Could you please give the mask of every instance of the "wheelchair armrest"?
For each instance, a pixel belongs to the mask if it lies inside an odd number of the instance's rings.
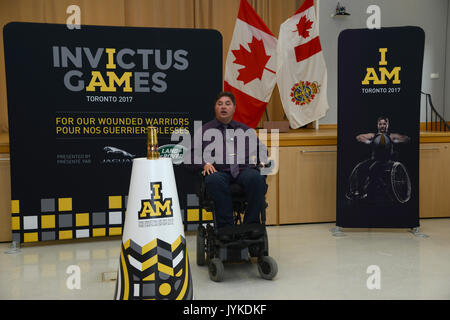
[[[205,176],[201,173],[203,172],[198,172],[198,176],[200,181],[199,191],[198,189],[197,195],[199,199],[199,202],[202,207],[206,209],[212,209],[214,205],[213,201],[208,195],[206,191]]]
[[[201,171],[200,173],[199,171],[198,176],[198,177],[200,181],[200,187],[198,191],[198,195],[201,202],[205,197],[206,195],[206,188],[204,178],[205,178]]]
[[[270,168],[274,162],[274,160],[272,159],[268,159],[270,160],[266,163],[264,163],[264,167],[266,168]],[[257,166],[257,168],[262,168],[263,166],[259,163]]]
[[[275,160],[273,159],[268,159],[268,162],[264,163],[263,162],[264,166],[259,163],[256,165],[256,169],[262,172],[262,170],[264,170],[262,174],[267,175],[275,174],[272,172],[277,169],[275,165]]]

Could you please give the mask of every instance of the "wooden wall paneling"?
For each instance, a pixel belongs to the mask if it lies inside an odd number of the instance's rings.
[[[450,211],[449,183],[450,179],[450,143],[431,143],[429,144],[421,144],[420,149],[419,189],[419,208],[421,218],[438,217],[450,217]]]
[[[0,158],[0,242],[12,241],[11,220],[11,190],[10,171],[10,167],[9,154],[0,153]]]
[[[307,146],[303,147],[280,147],[279,195],[279,218],[280,224],[297,223],[322,222],[330,222],[336,220],[336,146]]]

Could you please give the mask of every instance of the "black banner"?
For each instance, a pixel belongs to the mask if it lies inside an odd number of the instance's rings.
[[[194,120],[209,121],[214,117],[213,103],[215,95],[222,89],[222,37],[216,30],[90,26],[83,26],[79,29],[70,30],[64,25],[28,23],[10,23],[4,27],[5,54],[10,137],[13,233],[13,240],[25,242],[117,235],[121,233],[131,172],[132,158],[146,157],[146,127],[157,126],[160,149],[163,156],[172,156],[183,152],[175,148],[170,138],[173,132],[193,132]],[[195,193],[187,173],[173,159],[181,207],[184,211],[190,194]]]
[[[419,226],[419,157],[420,101],[424,44],[424,31],[417,27],[394,27],[375,30],[361,29],[345,30],[339,35],[338,52],[338,147],[337,170],[337,227],[359,227],[410,228]]]

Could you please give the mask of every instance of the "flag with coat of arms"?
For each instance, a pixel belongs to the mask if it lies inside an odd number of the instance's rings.
[[[241,0],[238,14],[232,39],[226,61],[224,81],[224,90],[232,92],[236,99],[236,108],[233,119],[246,124],[252,128],[256,128],[266,108],[276,82],[276,56],[277,40],[250,4],[245,0]]]
[[[301,7],[296,11],[294,15],[285,21],[280,27],[277,50],[277,82],[283,107],[291,127],[295,129],[322,118],[326,113],[329,107],[327,97],[327,72],[319,37],[319,28],[316,17],[313,0],[305,0]]]

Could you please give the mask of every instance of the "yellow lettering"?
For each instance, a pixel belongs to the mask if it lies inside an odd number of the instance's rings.
[[[141,218],[145,218],[148,216],[146,215],[154,216],[159,215],[161,214],[156,214],[154,210],[149,201],[145,201],[142,206],[142,208],[140,212],[139,211],[140,217]]]
[[[108,56],[108,62],[106,66],[107,69],[115,69],[116,67],[116,66],[114,62],[114,53],[117,51],[113,48],[106,48],[105,50]]]
[[[162,191],[161,182],[151,183],[152,197],[148,200],[142,200],[141,208],[139,212],[139,219],[146,219],[152,217],[169,216],[173,216],[172,205],[172,198],[163,199]]]
[[[152,184],[153,192],[153,200],[160,200],[161,198],[160,190],[161,184],[157,183],[153,183],[155,184]]]
[[[100,91],[107,91],[108,88],[100,72],[98,71],[93,71],[91,72],[92,76],[91,80],[89,84],[86,88],[86,91],[94,91],[96,90],[95,87],[100,87]]]
[[[367,85],[370,84],[370,81],[373,81],[374,84],[380,84],[380,80],[379,80],[374,68],[366,68],[367,72],[365,77],[363,81],[362,82],[363,85]]]
[[[166,216],[172,215],[171,206],[171,199],[166,199],[163,204],[161,201],[159,201],[155,202],[156,206],[156,210],[159,215],[161,214],[161,211],[165,213]]]
[[[386,56],[386,52],[389,50],[386,48],[379,48],[379,51],[381,55],[381,58],[379,62],[379,65],[387,65]]]
[[[123,92],[132,92],[132,89],[130,85],[130,79],[133,73],[129,72],[124,72],[120,79],[114,72],[113,72],[110,71],[106,73],[109,79],[109,87],[108,87],[104,90],[101,89],[101,91],[114,92],[116,92],[115,82],[120,87],[124,83],[126,84],[125,85],[123,89]]]
[[[394,67],[390,73],[385,67],[379,68],[380,73],[380,77],[383,84],[386,84],[387,82],[385,79],[386,77],[391,80],[393,78],[392,84],[400,84],[401,82],[399,78],[399,73],[401,69],[401,67],[397,66],[399,67]]]
[[[120,87],[124,84],[123,92],[131,92],[133,91],[130,85],[130,79],[133,73],[129,72],[125,72],[120,78],[113,72],[106,72],[109,79],[109,86],[107,86],[102,75],[99,71],[91,71],[92,77],[90,82],[88,86],[86,87],[86,91],[96,91],[96,87],[100,87],[100,92],[116,92],[115,83]]]

